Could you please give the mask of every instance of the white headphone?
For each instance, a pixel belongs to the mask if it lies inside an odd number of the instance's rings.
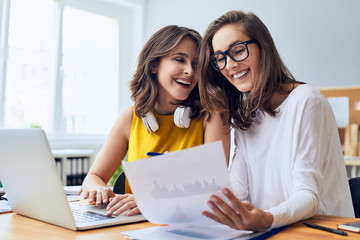
[[[174,124],[180,128],[187,128],[189,127],[191,122],[191,118],[190,117],[192,112],[190,107],[179,106],[175,111],[174,116]],[[159,125],[154,114],[152,112],[148,112],[142,119],[147,130],[150,133],[157,131],[159,129]]]

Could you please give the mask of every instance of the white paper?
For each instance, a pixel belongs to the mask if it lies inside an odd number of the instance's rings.
[[[246,231],[234,230],[224,225],[218,223],[202,215],[202,211],[212,211],[207,205],[208,200],[212,194],[221,195],[226,202],[227,200],[220,191],[225,187],[230,188],[230,185],[226,161],[222,143],[219,141],[179,151],[173,152],[163,155],[130,162],[123,163],[123,167],[138,206],[144,217],[152,223],[161,224],[171,224],[168,226],[162,226],[125,232],[122,233],[132,239],[221,239],[230,239],[252,233],[252,231]]]
[[[241,231],[232,229],[226,226],[214,226],[210,227],[204,226],[157,226],[159,227],[154,227],[131,231],[123,232],[126,238],[139,240],[143,239],[150,240],[167,240],[171,239],[182,240],[207,239],[215,240],[236,239],[248,239],[252,231]]]
[[[334,113],[338,129],[339,128],[346,128],[346,127],[349,123],[349,97],[328,97],[327,99]]]
[[[157,156],[123,164],[124,170],[137,203],[140,210],[146,219],[153,223],[159,224],[220,225],[201,214],[204,210],[212,211],[206,204],[212,194],[222,195],[221,189],[225,187],[230,188],[230,184],[228,174],[226,161],[222,143],[219,141],[179,151],[169,153],[165,155]]]

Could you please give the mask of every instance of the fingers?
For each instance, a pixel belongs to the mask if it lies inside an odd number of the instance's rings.
[[[216,216],[212,216],[213,218],[212,219],[220,223],[225,224],[232,228],[241,229],[243,229],[237,225],[242,222],[241,216],[229,205],[222,199],[220,197],[213,195],[208,203],[208,204]]]
[[[109,209],[113,207],[120,201],[128,197],[128,194],[123,194],[121,195],[117,195],[109,199],[110,201],[107,207],[107,209]]]
[[[89,192],[88,191],[84,191],[82,194],[82,195],[84,199],[88,199],[89,196]]]
[[[115,195],[111,189],[109,188],[104,188],[101,192],[101,196],[102,202],[99,204],[103,203],[101,204],[105,204],[109,203],[109,199],[115,196]]]
[[[213,213],[208,212],[207,210],[202,213],[213,220],[223,224],[227,225],[232,228],[237,229],[246,229],[246,224],[245,226],[244,221],[249,215],[249,210],[252,204],[248,203],[243,204],[243,202],[239,199],[228,189],[224,188],[222,192],[229,199],[230,205],[221,198],[215,195],[211,196],[210,200],[207,202]]]
[[[132,216],[140,213],[140,211],[138,207],[136,207],[130,210],[125,214],[128,216]]]
[[[118,195],[113,198],[109,204],[107,208],[107,214],[117,216],[122,213],[128,210],[129,210],[126,214],[129,216],[139,213],[140,211],[141,210],[137,209],[137,205],[134,196],[131,194],[126,194],[124,195]]]
[[[235,210],[236,214],[242,216],[243,218],[247,218],[249,216],[249,212],[247,207],[245,207],[243,202],[234,195],[228,188],[224,188],[222,191],[225,196],[229,199],[232,205],[232,208]],[[250,202],[249,204],[247,204],[248,208],[250,203],[251,206]]]
[[[84,198],[87,199],[90,204],[100,205],[102,204],[106,204],[110,201],[108,200],[115,195],[110,188],[106,187],[101,187],[95,190],[84,192]]]
[[[212,209],[213,213],[206,211],[203,212],[203,216],[204,215],[219,223],[227,225],[232,228],[234,228],[234,222],[220,209],[216,203],[217,203],[217,199],[216,201],[215,196],[213,196],[209,202],[208,200],[208,206]]]
[[[247,201],[242,201],[235,196],[229,189],[225,188],[222,192],[223,192],[230,202],[230,205],[221,198],[215,195],[211,196],[211,197],[208,203],[209,206],[213,212],[203,211],[203,215],[220,223],[225,224],[232,228],[242,230],[242,229],[258,231],[266,231],[271,225],[273,221],[273,217],[272,214],[256,207]]]

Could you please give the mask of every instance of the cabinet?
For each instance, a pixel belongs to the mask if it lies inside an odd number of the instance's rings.
[[[55,159],[58,170],[60,176],[64,186],[81,185],[90,167],[94,153],[94,151],[89,149],[52,149],[52,153]]]

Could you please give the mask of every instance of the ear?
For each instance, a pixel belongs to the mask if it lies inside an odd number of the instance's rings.
[[[151,72],[152,74],[156,74],[157,72],[157,67],[154,65],[152,65],[151,68]]]

